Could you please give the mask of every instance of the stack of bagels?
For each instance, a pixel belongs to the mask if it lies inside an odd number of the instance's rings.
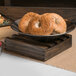
[[[19,23],[19,27],[18,25],[20,31],[24,33],[35,35],[50,35],[54,33],[52,32],[55,32],[59,34],[64,33],[66,32],[67,26],[65,20],[63,19],[64,18],[59,15],[55,13],[45,13],[41,15],[38,14],[33,12],[28,12],[28,13],[24,15],[21,19]]]

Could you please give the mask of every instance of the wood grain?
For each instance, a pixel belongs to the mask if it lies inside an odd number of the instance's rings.
[[[65,18],[66,19],[73,20],[74,21],[75,20],[76,22],[76,8],[58,8],[44,7],[39,7],[41,8],[37,7],[0,7],[0,12],[10,17],[15,20],[16,20],[22,17],[25,13],[29,12],[33,11],[31,12],[36,12],[42,14],[43,13],[50,12],[54,12],[59,14]]]
[[[72,36],[70,35],[61,36],[63,37],[63,40],[61,37],[57,40],[58,39],[54,40],[56,39],[52,40],[52,44],[51,41],[46,43],[43,42],[45,41],[41,42],[38,42],[38,43],[34,40],[32,40],[32,44],[30,38],[28,41],[26,37],[24,37],[26,39],[23,39],[23,37],[22,38],[20,37],[22,39],[17,38],[20,36],[18,35],[16,35],[16,38],[11,38],[13,37],[9,38],[6,38],[4,43],[5,45],[5,50],[9,51],[7,50],[14,52],[25,55],[26,56],[27,56],[37,59],[44,61],[49,60],[47,59],[51,58],[60,53],[63,51],[64,51],[72,46]],[[48,48],[43,47],[45,45],[39,45],[42,43],[44,44],[48,44],[46,45],[45,46]],[[64,40],[64,36],[66,39]],[[52,46],[50,45],[55,44]],[[48,47],[47,45],[48,45],[50,46]],[[29,42],[30,40],[30,44]],[[62,47],[63,45],[63,49]]]

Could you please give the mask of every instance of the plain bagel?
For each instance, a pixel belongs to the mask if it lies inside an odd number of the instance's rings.
[[[39,14],[31,12],[30,12],[26,14],[21,18],[21,19],[19,23],[19,30],[24,33],[28,33],[28,30],[27,29],[29,24],[31,20],[37,16],[39,16]]]
[[[30,12],[26,14],[25,14],[22,18],[19,23],[19,29],[21,32],[30,34],[35,35],[49,35],[54,33],[52,32],[55,32],[59,34],[60,33],[65,33],[67,29],[66,21],[59,15],[55,13],[45,13],[41,15],[40,15],[36,13]]]
[[[54,23],[51,16],[49,15],[51,14],[46,14],[48,13],[44,14],[40,16],[36,17],[32,19],[28,26],[28,30],[30,34],[35,35],[48,35],[52,34],[53,30],[53,25]]]
[[[53,18],[54,23],[53,27],[54,25],[54,31],[56,31],[58,33],[65,33],[67,29],[67,26],[65,20],[59,15],[55,13],[51,13],[52,18]]]

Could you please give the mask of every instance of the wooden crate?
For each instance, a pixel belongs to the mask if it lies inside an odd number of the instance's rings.
[[[34,40],[19,36],[20,35],[13,35],[13,37],[9,38],[9,37],[5,39],[5,43],[4,41],[5,45],[5,50],[10,51],[21,54],[27,56],[37,59],[44,61],[49,60],[47,59],[51,58],[56,55],[63,51],[65,51],[67,49],[72,46],[72,36],[67,34],[68,35],[64,35],[59,38],[54,40],[50,40],[46,42],[43,42]]]

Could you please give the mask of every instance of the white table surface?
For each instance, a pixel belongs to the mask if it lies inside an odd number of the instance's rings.
[[[10,54],[2,53],[0,57],[0,76],[76,76],[76,73],[75,73],[61,69],[51,66],[43,64],[44,63],[41,63],[27,59],[22,58],[15,56],[14,56]]]

